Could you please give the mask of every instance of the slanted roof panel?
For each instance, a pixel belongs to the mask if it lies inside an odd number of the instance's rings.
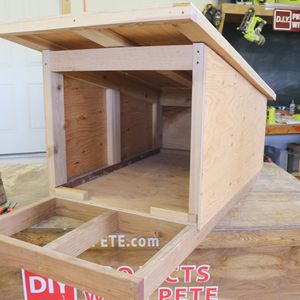
[[[13,41],[28,47],[41,51],[47,49],[55,50],[68,49],[84,49],[100,47],[130,46],[145,45],[167,45],[190,44],[199,42],[203,42],[217,53],[256,87],[262,93],[269,99],[275,99],[276,96],[274,92],[230,44],[209,22],[198,9],[191,4],[187,5],[164,8],[159,8],[113,12],[105,12],[93,14],[74,16],[69,15],[21,22],[6,23],[0,25],[0,37]],[[102,30],[106,30],[104,37]]]

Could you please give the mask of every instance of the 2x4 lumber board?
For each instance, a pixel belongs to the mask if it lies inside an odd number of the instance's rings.
[[[276,94],[266,83],[253,69],[231,45],[212,25],[201,12],[197,11],[193,17],[193,23],[177,24],[176,26],[180,32],[190,39],[193,43],[202,42],[212,49],[217,53],[250,82],[263,94],[270,100],[276,99]]]
[[[201,192],[202,164],[203,164],[203,135],[204,137],[203,127],[205,115],[204,114],[204,108],[205,102],[204,95],[205,83],[206,59],[206,49],[205,44],[194,44],[193,51],[193,80],[192,97],[191,120],[191,137],[190,170],[189,200],[189,213],[196,215],[198,214],[198,207],[200,202]]]
[[[138,46],[138,45],[127,39],[119,34],[116,33],[111,30],[107,29],[85,29],[81,30],[76,30],[76,33],[87,39],[88,39],[98,44],[103,47],[109,47],[107,48],[118,47],[123,47]],[[174,71],[160,71],[158,73],[182,85],[187,87],[191,87],[192,83],[190,78],[187,76]]]
[[[46,130],[47,152],[49,183],[50,190],[67,182],[66,144],[65,131],[64,98],[64,88],[63,75],[61,74],[51,72],[50,51],[43,51],[43,62],[44,92],[45,112]]]
[[[151,206],[150,211],[151,216],[158,217],[162,219],[170,219],[174,222],[187,223],[189,223],[189,216],[187,212],[175,211],[173,210],[156,207],[152,207]],[[195,223],[197,222],[192,222]]]
[[[96,43],[103,47],[110,47],[108,48],[117,47],[124,47],[135,46],[135,44],[118,34],[108,29],[82,29],[74,31],[79,35]]]
[[[185,87],[190,88],[192,87],[192,80],[188,75],[182,74],[178,72],[164,71],[158,72],[163,75]]]
[[[192,70],[192,46],[190,45],[174,46],[149,46],[133,47],[111,48],[93,49],[53,51],[50,55],[50,66],[52,72],[92,71],[159,71],[180,70],[185,71]]]
[[[81,201],[88,200],[88,191],[74,188],[70,188],[61,186],[62,187],[55,188],[55,196],[58,197],[69,199],[77,200]]]
[[[109,234],[112,233],[118,229],[118,212],[111,211],[96,217],[73,230],[59,238],[46,245],[44,248],[49,249],[75,257],[79,255],[93,246],[97,243],[104,237]]]
[[[120,92],[116,90],[108,89],[106,91],[106,109],[107,131],[107,161],[108,165],[113,165],[121,162],[121,122],[120,115],[121,117],[120,106]]]
[[[45,199],[23,208],[17,210],[9,214],[1,216],[0,221],[0,234],[8,235],[9,236],[19,232],[30,227],[55,214],[56,204],[55,199],[49,198],[51,199]]]
[[[12,35],[10,36],[6,36],[6,39],[12,42],[23,45],[24,46],[38,51],[51,50],[64,50],[64,48],[56,43],[49,41],[38,36],[33,35],[25,36],[16,36]]]
[[[140,82],[135,81],[130,78],[124,73],[117,74],[113,72],[108,74],[104,73],[86,72],[70,72],[68,73],[63,73],[68,77],[80,80],[84,82],[87,82],[103,88],[108,88],[117,90],[121,93],[129,96],[136,97],[148,102],[152,103],[156,103],[159,95],[159,91],[148,87]]]
[[[146,262],[142,268],[137,271],[135,275],[140,278],[144,278],[145,294],[145,299],[151,295],[165,280],[186,257],[196,248],[199,243],[199,240],[203,239],[205,235],[204,232],[198,232],[196,227],[192,226],[187,226],[182,230],[168,243],[147,262]]]
[[[85,290],[102,296],[109,299],[143,299],[143,279],[137,278],[131,275],[99,265],[63,254],[58,252],[21,241],[2,235],[0,235],[0,255],[7,265],[11,265],[20,268],[24,268],[48,278],[54,278],[59,281],[72,286],[81,290]]]

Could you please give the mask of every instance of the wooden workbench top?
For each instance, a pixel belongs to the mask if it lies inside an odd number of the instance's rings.
[[[218,285],[220,289],[220,299],[228,300],[245,299],[272,300],[282,298],[299,300],[299,281],[297,276],[299,272],[300,220],[300,181],[273,164],[265,163],[262,172],[253,189],[245,199],[241,200],[199,246],[185,262],[186,265],[207,264],[211,266],[211,276],[210,285]],[[126,265],[136,269],[152,256],[156,250],[139,248],[129,249],[117,249],[113,250],[109,248],[102,249],[98,246],[82,254],[81,258],[99,264],[111,266],[115,268]],[[36,226],[17,235],[17,238],[42,246],[81,224],[80,222],[69,218],[53,218]],[[3,300],[22,299],[22,291],[21,278],[19,269],[0,264],[0,286]],[[21,175],[20,180],[26,185],[25,179],[34,173],[36,177],[45,177],[46,171],[41,165],[27,165],[21,173],[22,166],[14,166],[15,184],[19,183],[17,177]],[[35,197],[29,190],[21,195],[18,190],[8,188],[9,197],[15,197],[14,193],[25,197]],[[37,183],[34,189],[37,193],[43,193],[47,187]],[[3,172],[5,182],[9,173],[7,169]],[[78,300],[84,300],[80,292]],[[157,299],[156,293],[151,299]]]

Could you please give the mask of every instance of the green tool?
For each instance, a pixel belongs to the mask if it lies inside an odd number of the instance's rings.
[[[261,46],[265,43],[265,38],[261,33],[264,26],[264,25],[268,23],[263,19],[259,17],[255,16],[255,12],[254,8],[249,8],[242,21],[240,25],[237,29],[238,30],[243,34],[244,38],[251,42],[253,42]]]

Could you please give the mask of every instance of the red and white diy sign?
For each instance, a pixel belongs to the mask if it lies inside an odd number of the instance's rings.
[[[218,300],[219,288],[218,286],[209,286],[205,285],[210,281],[210,265],[181,265],[176,268],[176,272],[174,275],[170,275],[165,281],[170,286],[158,288],[157,300],[182,300],[186,299],[201,300]],[[24,294],[24,300],[77,300],[77,290],[71,287],[25,270],[22,270]],[[98,296],[88,292],[84,291],[82,293],[85,299],[86,300],[107,300],[102,296]],[[117,270],[133,275],[135,270],[128,266],[120,266]]]
[[[24,297],[25,300],[42,300],[40,299],[47,300],[77,300],[77,291],[75,288],[71,287],[59,282],[44,277],[33,273],[26,270],[22,270]]]
[[[274,12],[273,28],[274,30],[283,31],[289,31],[300,32],[300,10],[292,10],[280,9],[276,9]]]

